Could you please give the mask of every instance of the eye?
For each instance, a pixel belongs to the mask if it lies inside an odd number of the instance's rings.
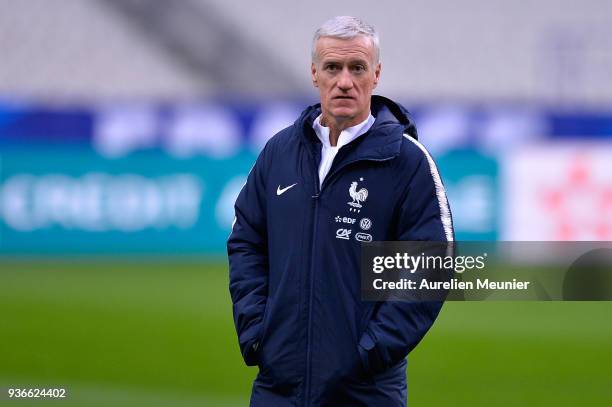
[[[325,70],[332,72],[338,71],[339,67],[337,64],[332,63],[325,65]]]
[[[357,73],[361,73],[365,71],[366,71],[366,69],[365,65],[359,64],[352,66],[352,70]]]

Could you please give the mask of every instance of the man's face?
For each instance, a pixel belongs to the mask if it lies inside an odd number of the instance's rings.
[[[321,37],[316,44],[316,58],[311,67],[313,85],[319,88],[321,104],[324,118],[343,123],[348,127],[355,125],[366,119],[370,111],[370,100],[372,93],[378,82],[380,76],[381,64],[375,62],[375,51],[374,46],[370,38],[362,35],[347,40],[328,37]]]

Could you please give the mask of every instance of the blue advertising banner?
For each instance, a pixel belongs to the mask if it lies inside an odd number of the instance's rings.
[[[457,240],[491,241],[498,238],[500,195],[498,180],[498,161],[493,157],[484,155],[474,150],[458,150],[441,155],[437,160],[439,169],[446,187],[448,199],[451,207]]]
[[[257,155],[246,149],[231,158],[216,159],[200,156],[179,161],[159,151],[140,152],[121,159],[109,160],[101,157],[90,149],[78,148],[53,150],[12,147],[2,153],[0,180],[0,253],[143,253],[188,254],[223,253],[233,218],[233,204]],[[497,162],[473,151],[452,152],[438,158],[438,163],[445,182],[454,216],[458,238],[466,240],[494,240],[497,236]]]
[[[107,160],[88,149],[35,150],[11,147],[2,154],[0,181],[0,252],[9,253],[195,253],[219,253],[223,251],[233,218],[233,203],[245,180],[255,158],[254,154],[246,151],[230,158],[216,159],[201,157],[185,160],[175,160],[157,151],[137,153],[123,159]]]

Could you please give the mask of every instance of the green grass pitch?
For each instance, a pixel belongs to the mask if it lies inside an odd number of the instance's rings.
[[[244,367],[239,354],[231,316],[227,269],[224,262],[205,261],[79,260],[23,261],[3,259],[0,263],[0,405],[40,405],[38,400],[15,403],[7,398],[7,388],[65,387],[69,398],[51,404],[66,406],[197,406],[246,406],[255,369]],[[470,303],[447,303],[432,330],[409,358],[409,406],[545,406],[612,405],[612,303],[474,302]]]

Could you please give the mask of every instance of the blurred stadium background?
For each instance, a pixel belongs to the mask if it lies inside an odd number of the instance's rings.
[[[13,405],[6,397],[6,387],[67,387],[70,396],[62,405],[186,405],[235,406],[247,404],[254,371],[242,365],[233,329],[224,249],[233,214],[232,204],[261,146],[276,131],[291,123],[305,106],[317,101],[309,80],[310,40],[315,28],[332,15],[353,14],[373,23],[381,34],[383,73],[378,92],[402,102],[413,112],[423,141],[438,161],[453,208],[458,240],[612,240],[612,4],[608,0],[511,2],[507,1],[312,1],[288,5],[278,0],[251,3],[232,0],[61,0],[0,0],[0,343],[0,404]],[[488,303],[447,303],[435,327],[409,359],[409,402],[413,405],[606,405],[612,401],[612,328],[609,303]]]

